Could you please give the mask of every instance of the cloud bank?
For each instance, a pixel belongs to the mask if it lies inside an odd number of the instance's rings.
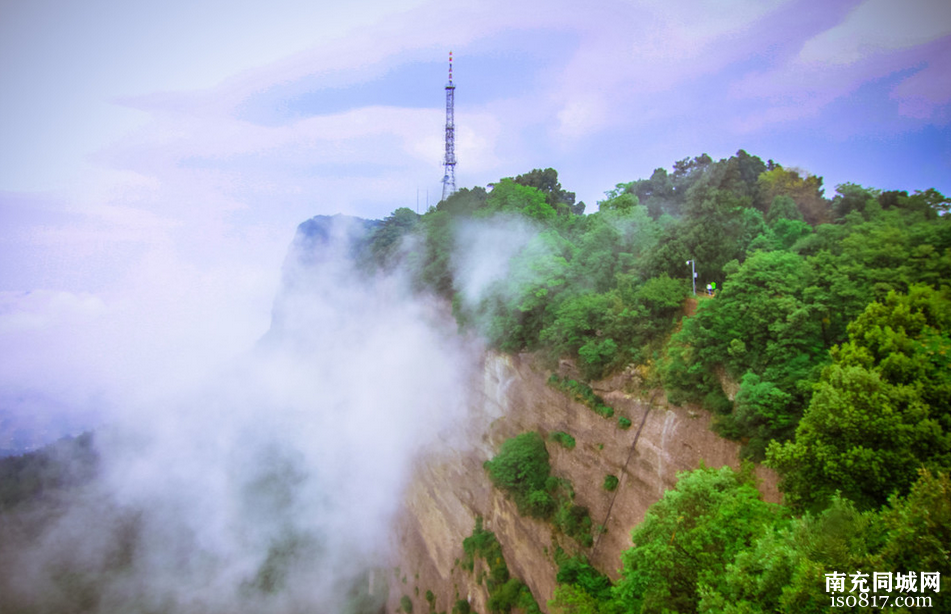
[[[360,278],[347,257],[353,221],[340,217],[322,221],[316,235],[299,235],[285,264],[283,288],[275,304],[275,329],[247,356],[207,380],[182,389],[174,381],[109,417],[108,426],[96,434],[101,458],[100,477],[89,487],[73,493],[37,539],[26,539],[17,531],[40,521],[30,516],[14,518],[4,530],[9,545],[0,555],[3,600],[8,605],[63,611],[76,606],[99,612],[252,612],[347,611],[355,595],[370,600],[367,570],[388,567],[389,525],[417,452],[435,445],[462,446],[457,434],[466,416],[470,379],[477,371],[479,353],[454,334],[455,324],[438,308],[411,295],[401,277]]]

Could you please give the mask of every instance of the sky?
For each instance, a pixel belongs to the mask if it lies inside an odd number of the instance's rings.
[[[875,188],[951,192],[951,4],[943,0],[832,0],[639,1],[547,2],[360,0],[351,3],[211,1],[133,3],[114,0],[5,0],[0,6],[0,424],[49,411],[84,413],[148,393],[160,380],[190,381],[213,365],[243,352],[267,330],[283,262],[297,224],[314,215],[343,213],[379,219],[402,205],[423,210],[441,195],[447,56],[454,53],[457,186],[481,186],[537,168],[555,167],[564,186],[593,209],[606,190],[704,152],[719,160],[742,150],[823,177],[828,197],[839,183],[852,182]]]

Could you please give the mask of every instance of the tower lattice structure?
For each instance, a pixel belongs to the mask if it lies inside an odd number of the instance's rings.
[[[455,171],[456,159],[454,151],[454,93],[455,87],[452,81],[452,53],[450,50],[449,57],[449,79],[448,83],[445,87],[446,93],[446,111],[444,175],[442,182],[443,186],[442,199],[444,200],[456,191],[455,176]]]

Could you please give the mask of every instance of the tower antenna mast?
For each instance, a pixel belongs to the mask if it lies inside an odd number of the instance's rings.
[[[456,191],[455,178],[455,170],[456,160],[454,150],[454,91],[455,87],[452,81],[452,50],[449,53],[449,79],[448,83],[445,87],[446,93],[446,115],[445,138],[445,158],[444,162],[445,172],[442,182],[443,186],[442,200],[444,200]]]

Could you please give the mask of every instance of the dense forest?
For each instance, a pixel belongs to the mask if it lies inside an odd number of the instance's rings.
[[[362,224],[353,258],[368,278],[398,272],[409,276],[414,292],[435,297],[455,318],[462,333],[477,335],[499,352],[529,352],[552,369],[566,358],[575,366],[579,381],[552,374],[549,383],[613,420],[613,412],[589,385],[636,365],[644,396],[662,389],[672,404],[696,404],[712,412],[717,433],[742,444],[744,457],[777,470],[785,500],[781,506],[761,500],[751,469],[702,468],[683,474],[634,531],[615,583],[583,557],[599,530],[574,498],[571,482],[551,475],[545,440],[536,432],[508,440],[484,467],[491,482],[513,499],[520,513],[547,522],[577,548],[554,553],[559,585],[547,609],[563,614],[824,612],[830,605],[826,574],[867,572],[867,578],[847,577],[843,594],[877,572],[894,573],[894,595],[934,596],[934,611],[951,611],[951,367],[951,201],[936,191],[887,191],[846,183],[827,198],[822,178],[741,152],[718,162],[703,154],[654,171],[649,178],[619,184],[590,212],[560,183],[555,169],[539,169],[483,187],[463,188],[422,215],[402,207],[380,222]],[[88,435],[53,450],[0,461],[0,513],[33,505],[72,482],[88,482],[97,462]],[[479,523],[463,545],[465,568],[481,557],[490,566],[485,578],[492,612],[539,611],[529,589],[509,573],[496,538]],[[576,443],[571,434],[556,432],[548,440],[570,450]],[[618,477],[605,476],[604,490],[617,489]],[[454,612],[468,613],[469,603],[459,599]],[[855,611],[878,611],[866,599]],[[630,419],[619,417],[619,428],[630,428]]]
[[[705,154],[655,170],[651,177],[617,185],[591,213],[560,185],[555,169],[536,170],[483,188],[462,189],[422,215],[400,208],[374,228],[359,253],[365,271],[409,270],[418,291],[431,293],[450,303],[461,330],[475,331],[500,352],[532,352],[553,367],[559,358],[571,358],[584,379],[594,381],[636,364],[646,373],[645,388],[663,388],[673,404],[697,403],[715,414],[714,428],[723,436],[741,442],[746,457],[779,471],[784,505],[762,502],[749,472],[702,468],[688,474],[652,508],[623,557],[622,579],[615,585],[577,556],[561,556],[560,586],[549,606],[555,612],[819,612],[830,605],[824,573],[879,570],[905,575],[940,571],[940,580],[919,578],[929,594],[951,590],[951,351],[951,201],[936,191],[883,191],[846,182],[828,199],[820,177],[742,152],[717,162]],[[511,494],[523,513],[550,520],[562,532],[570,503],[558,504],[558,486],[546,477],[547,455],[538,437],[510,441],[486,467],[494,483]],[[494,612],[523,607],[516,589],[504,600],[504,583],[488,579]],[[504,259],[503,274],[473,282],[473,251],[480,260]],[[590,386],[569,380],[579,400]],[[480,228],[495,233],[495,240],[477,239]],[[691,271],[697,271],[695,299]]]

